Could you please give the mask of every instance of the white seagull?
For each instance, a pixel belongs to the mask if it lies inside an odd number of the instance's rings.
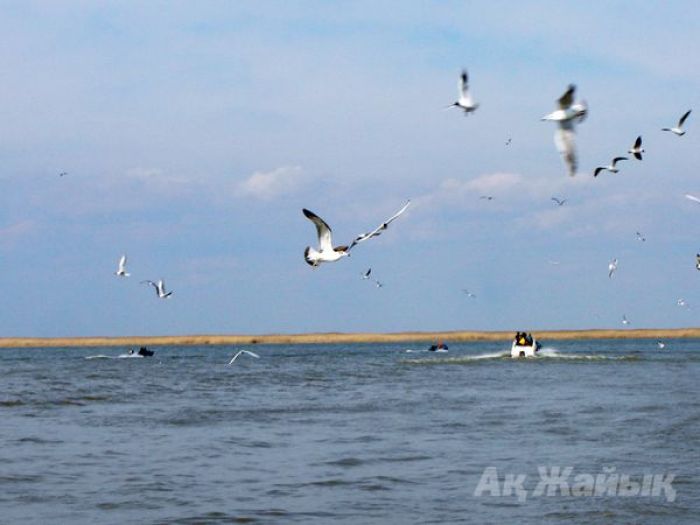
[[[468,290],[466,289],[462,289],[462,292],[469,298],[476,298],[476,295]]]
[[[665,348],[665,343],[664,343],[661,341],[657,341],[657,344],[658,348],[662,349]]]
[[[459,99],[447,108],[457,107],[463,110],[465,116],[466,116],[475,111],[479,106],[479,104],[474,102],[468,88],[468,75],[466,70],[462,70],[459,83]]]
[[[357,236],[352,242],[348,250],[352,249],[356,245],[364,241],[380,235],[381,235],[383,231],[387,229],[389,225],[401,215],[409,206],[411,202],[409,199],[404,206],[400,210],[369,233],[364,233]]]
[[[172,295],[173,291],[167,292],[166,293],[165,288],[164,282],[161,278],[157,283],[150,280],[145,280],[140,282],[143,284],[148,284],[152,285],[155,289],[158,297],[162,299],[167,299]]]
[[[314,213],[306,209],[302,209],[304,215],[316,225],[319,247],[318,251],[310,247],[306,247],[304,254],[305,261],[314,268],[325,262],[334,262],[339,260],[344,257],[349,256],[349,247],[345,245],[334,247],[332,245],[332,231],[326,222]]]
[[[364,280],[366,280],[370,279],[371,270],[372,271],[370,267],[367,271],[361,274],[361,278]]]
[[[552,197],[551,200],[557,204],[560,207],[564,205],[567,199],[560,199],[556,197]]]
[[[700,203],[700,198],[690,194],[685,194],[685,197],[688,199],[697,203]]]
[[[623,325],[627,325],[631,323],[630,322],[626,317],[627,316],[623,314],[622,323]]]
[[[381,288],[385,285],[379,281],[375,279],[374,281],[375,283],[376,288]]]
[[[554,142],[566,165],[570,176],[575,176],[578,164],[575,143],[575,123],[579,123],[583,121],[587,115],[588,109],[585,101],[578,102],[574,103],[575,85],[570,84],[565,92],[558,100],[559,109],[544,116],[541,120],[546,121],[552,121],[556,122],[558,126],[554,135]]]
[[[234,363],[235,360],[242,354],[247,354],[255,358],[261,357],[253,352],[246,350],[239,350],[233,357],[230,361],[227,366],[229,366]]]
[[[679,298],[677,301],[677,305],[680,307],[684,307],[686,308],[688,307],[688,303],[683,298]]]
[[[617,270],[618,262],[617,258],[614,258],[609,264],[608,268],[609,270],[609,278],[611,278],[614,272]]]
[[[116,276],[123,277],[129,277],[131,273],[127,273],[126,270],[127,257],[125,253],[121,257],[118,264],[118,268],[116,272],[115,273]]]
[[[685,121],[690,114],[692,110],[688,110],[679,120],[677,126],[670,128],[662,128],[662,131],[668,131],[673,133],[678,136],[682,136],[687,132],[683,129],[683,125]]]
[[[645,242],[646,240],[646,239],[638,230],[636,233],[636,237],[638,241]]]
[[[645,151],[642,147],[642,137],[638,136],[636,140],[632,146],[628,151],[628,153],[634,156],[638,160],[643,160],[642,155]]]
[[[616,167],[617,162],[622,161],[628,160],[628,157],[615,157],[609,165],[605,166],[597,167],[594,172],[594,177],[597,177],[601,171],[606,170],[612,173],[618,173],[620,169]]]

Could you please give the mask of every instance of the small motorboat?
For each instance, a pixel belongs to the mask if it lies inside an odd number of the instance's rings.
[[[154,351],[149,350],[145,347],[141,347],[136,354],[137,355],[144,357],[149,357],[154,355]]]
[[[535,357],[537,353],[541,348],[541,344],[534,339],[530,334],[524,334],[517,333],[515,339],[512,343],[511,350],[511,358],[528,357]]]
[[[448,346],[444,343],[439,341],[437,345],[431,345],[428,349],[428,351],[435,352],[447,352],[448,350]]]

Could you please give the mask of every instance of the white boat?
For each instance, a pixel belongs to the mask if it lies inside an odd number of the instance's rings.
[[[533,337],[531,345],[518,345],[517,341],[513,341],[511,349],[511,358],[528,357],[535,357],[541,346]]]

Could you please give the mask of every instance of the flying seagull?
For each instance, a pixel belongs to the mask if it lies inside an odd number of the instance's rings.
[[[466,289],[462,289],[462,292],[469,298],[476,298],[476,295],[468,290]]]
[[[385,285],[379,281],[375,279],[374,281],[375,283],[376,288],[381,288]]]
[[[609,270],[609,278],[611,278],[614,272],[617,270],[618,262],[617,258],[614,258],[609,264],[608,268]]]
[[[658,348],[662,349],[665,348],[665,343],[664,343],[661,341],[657,341],[657,344]]]
[[[479,104],[474,102],[468,88],[468,74],[466,70],[462,70],[459,83],[459,99],[447,108],[456,107],[462,109],[465,116],[466,116],[473,112],[478,108]]]
[[[125,253],[124,255],[122,255],[118,263],[118,268],[114,275],[116,275],[120,277],[129,277],[131,273],[127,273],[126,270],[127,257]]]
[[[506,142],[505,143],[506,146],[509,146],[511,144],[512,140],[512,138],[508,138]]]
[[[624,325],[629,325],[630,323],[630,321],[625,317],[627,316],[623,314],[622,323]]]
[[[688,303],[683,298],[679,298],[677,301],[677,305],[680,307],[688,307]]]
[[[597,177],[601,171],[606,170],[612,173],[618,173],[620,169],[616,167],[617,162],[627,160],[629,159],[626,157],[615,157],[609,165],[605,166],[597,167],[594,172],[594,177]]]
[[[63,171],[59,173],[59,177],[63,177],[67,175],[68,173],[64,171]]]
[[[321,263],[328,262],[334,262],[344,257],[349,256],[349,247],[345,245],[334,247],[332,245],[332,231],[326,222],[314,213],[306,209],[302,209],[303,213],[307,218],[313,222],[316,227],[319,246],[319,251],[307,246],[304,252],[305,261],[313,267],[318,267]]]
[[[560,199],[556,197],[552,197],[551,200],[557,204],[560,207],[565,204],[566,200],[567,199]]]
[[[141,281],[142,284],[148,284],[152,285],[155,289],[158,297],[162,299],[167,299],[172,295],[173,291],[167,292],[166,293],[165,288],[164,282],[161,278],[157,283],[150,280]]]
[[[361,274],[361,278],[364,280],[366,280],[370,279],[371,270],[372,271],[370,267],[367,271]]]
[[[388,226],[402,214],[404,213],[409,206],[411,202],[409,199],[404,206],[400,210],[369,233],[364,233],[357,236],[352,242],[348,250],[352,249],[356,245],[367,240],[380,235],[388,228]]]
[[[662,131],[668,131],[673,133],[678,136],[682,136],[687,132],[683,129],[683,125],[685,121],[690,114],[692,110],[688,110],[679,120],[677,126],[670,128],[662,128]]]
[[[228,366],[229,366],[234,363],[235,360],[242,354],[247,354],[255,358],[259,358],[259,355],[258,355],[253,352],[246,350],[239,350],[233,357],[228,364]]]
[[[698,254],[696,254],[696,269],[699,270],[700,270],[700,253]]]
[[[693,201],[697,203],[700,203],[700,198],[697,197],[690,194],[685,194],[685,197],[688,199]]]
[[[494,197],[490,195],[483,195],[479,197],[481,201],[482,200],[486,200],[490,201],[494,199]]]
[[[587,115],[588,109],[585,101],[582,101],[574,103],[575,85],[570,84],[565,92],[558,100],[558,109],[544,116],[541,120],[546,121],[552,121],[556,122],[558,126],[555,131],[554,138],[555,145],[562,157],[568,169],[569,176],[575,176],[578,164],[575,143],[575,123],[579,123],[583,121]]]
[[[638,241],[645,242],[646,240],[646,239],[638,230],[636,233],[636,237]]]
[[[642,147],[642,137],[638,136],[636,140],[632,146],[628,151],[628,153],[634,156],[638,160],[642,161],[642,153],[646,152]]]

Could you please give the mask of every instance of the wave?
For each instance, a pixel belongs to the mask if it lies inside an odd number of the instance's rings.
[[[547,360],[568,360],[591,361],[631,361],[640,359],[639,355],[628,355],[616,356],[597,354],[592,355],[571,353],[570,354],[560,353],[556,348],[549,347],[540,349],[536,357],[524,358],[511,358],[510,350],[473,355],[464,355],[456,357],[405,359],[401,361],[406,364],[416,364],[420,365],[427,364],[435,365],[440,364],[465,364],[487,360],[506,360],[510,362],[541,362]]]

